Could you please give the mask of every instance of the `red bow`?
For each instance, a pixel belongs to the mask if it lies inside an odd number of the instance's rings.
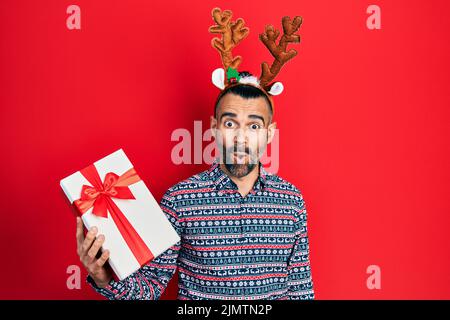
[[[92,213],[98,217],[108,218],[108,211],[119,231],[141,266],[154,258],[150,250],[142,239],[111,198],[126,199],[136,199],[128,187],[128,186],[141,180],[133,167],[120,176],[112,172],[107,173],[103,182],[102,182],[94,165],[91,165],[80,171],[85,178],[92,184],[92,186],[84,185],[83,184],[80,199],[74,201],[74,204],[82,215],[93,207]]]

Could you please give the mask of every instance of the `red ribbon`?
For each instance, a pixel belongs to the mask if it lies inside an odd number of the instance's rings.
[[[141,266],[154,258],[153,254],[134,228],[111,198],[124,199],[136,199],[128,187],[128,186],[141,180],[133,167],[120,176],[112,172],[107,173],[103,182],[102,182],[94,165],[91,165],[79,172],[86,178],[93,186],[83,185],[80,199],[74,201],[74,204],[82,215],[93,206],[92,213],[97,216],[107,218],[109,213],[122,236]]]

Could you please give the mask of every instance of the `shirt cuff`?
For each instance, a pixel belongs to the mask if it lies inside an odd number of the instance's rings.
[[[86,282],[90,284],[93,288],[96,291],[103,294],[112,293],[107,289],[110,289],[114,282],[114,281],[113,277],[106,286],[102,288],[98,286],[97,285],[96,283],[90,275],[88,275],[86,279]]]

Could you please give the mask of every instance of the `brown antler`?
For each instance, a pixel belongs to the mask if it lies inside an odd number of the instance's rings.
[[[209,32],[222,34],[222,38],[220,39],[216,37],[212,39],[211,45],[219,51],[225,71],[230,67],[236,70],[243,59],[240,56],[232,57],[232,49],[244,39],[248,35],[249,31],[248,27],[244,27],[244,20],[240,18],[235,21],[231,21],[232,15],[232,11],[226,9],[222,12],[220,8],[214,8],[212,11],[212,16],[217,25],[214,25],[209,28]]]
[[[275,42],[280,34],[279,30],[277,30],[271,25],[266,26],[264,33],[260,34],[259,38],[269,50],[275,59],[270,68],[266,62],[263,62],[261,66],[262,70],[260,78],[260,85],[265,88],[276,76],[280,71],[283,65],[288,61],[297,55],[297,51],[293,48],[286,52],[288,43],[300,43],[300,36],[294,33],[300,28],[303,19],[299,16],[296,16],[292,21],[288,16],[282,17],[283,35],[279,41],[278,46]]]

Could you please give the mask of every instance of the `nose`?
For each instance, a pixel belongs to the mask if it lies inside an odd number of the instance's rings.
[[[234,135],[234,142],[239,144],[240,143],[246,144],[245,143],[247,139],[246,131],[240,128],[240,129],[235,130]]]

